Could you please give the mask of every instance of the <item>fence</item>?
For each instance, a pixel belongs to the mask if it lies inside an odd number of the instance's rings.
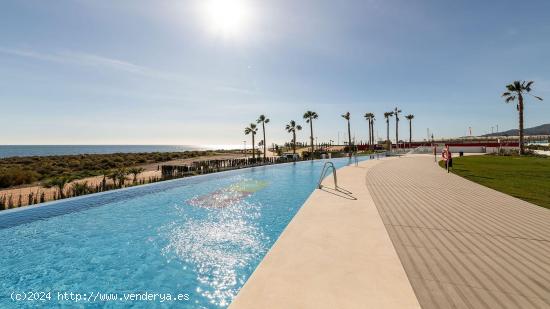
[[[163,179],[167,179],[184,177],[201,174],[205,174],[229,170],[258,166],[299,161],[304,159],[291,159],[284,157],[268,157],[264,159],[262,158],[246,158],[236,159],[214,160],[196,161],[189,165],[161,165],[161,174]]]

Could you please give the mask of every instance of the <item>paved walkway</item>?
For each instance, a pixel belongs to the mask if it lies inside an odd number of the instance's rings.
[[[366,179],[367,187],[378,209],[422,308],[550,308],[550,210],[542,208],[476,184],[453,174],[448,174],[433,162],[433,157],[418,155],[389,160],[375,166],[367,171]]]
[[[359,167],[351,166],[338,170],[339,183],[350,195],[328,189],[315,191],[296,215],[237,296],[230,308],[417,308],[431,309],[450,308],[550,308],[550,211],[447,173],[436,165],[431,155],[411,155],[406,157],[362,162]],[[330,186],[331,178],[324,180]]]

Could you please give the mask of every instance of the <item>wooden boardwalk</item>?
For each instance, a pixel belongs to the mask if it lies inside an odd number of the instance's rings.
[[[367,187],[381,216],[421,306],[425,309],[437,308],[550,308],[550,210],[539,207],[474,183],[452,174],[448,174],[434,163],[431,156],[418,155],[388,160],[369,169],[366,176]]]

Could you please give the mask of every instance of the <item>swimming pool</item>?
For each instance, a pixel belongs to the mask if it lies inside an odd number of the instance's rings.
[[[175,180],[50,203],[44,206],[14,211],[0,212],[0,308],[64,304],[68,306],[109,307],[131,306],[135,307],[224,308],[228,305],[307,198],[315,188],[324,160],[251,168]],[[14,293],[31,293],[50,293],[50,300],[37,294],[39,300],[13,301]],[[337,168],[350,164],[349,159],[332,159]],[[65,292],[79,294],[80,300],[62,298]],[[167,301],[167,293],[173,299],[179,294],[188,296],[173,302]],[[124,299],[132,293],[140,294],[140,300]],[[153,301],[143,299],[147,293],[158,294]],[[116,295],[117,301],[104,299]]]

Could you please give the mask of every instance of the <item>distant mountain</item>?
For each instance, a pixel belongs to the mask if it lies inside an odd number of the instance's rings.
[[[524,129],[524,134],[527,135],[550,135],[550,122],[549,124],[545,124],[530,128],[528,128]],[[481,136],[518,136],[519,134],[519,130],[517,129],[511,129],[511,130],[495,133],[483,135]]]

